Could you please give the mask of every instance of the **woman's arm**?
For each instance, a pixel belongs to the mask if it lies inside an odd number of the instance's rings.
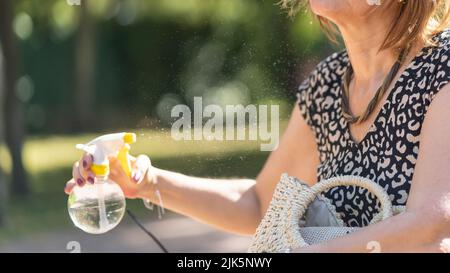
[[[157,187],[161,193],[165,207],[179,213],[196,219],[221,229],[242,234],[253,234],[266,210],[272,197],[273,191],[283,172],[296,176],[312,184],[316,181],[316,170],[318,162],[318,156],[313,133],[302,117],[297,105],[293,111],[290,121],[277,149],[272,152],[256,180],[242,179],[227,180],[211,179],[192,177],[181,174],[155,168],[148,173],[152,176],[149,180],[155,180],[156,185],[148,187],[139,192],[137,197],[149,199],[155,203],[159,203],[154,192]]]
[[[443,240],[450,237],[450,107],[450,85],[446,85],[440,92],[433,101],[428,111],[422,128],[420,149],[412,184],[407,204],[407,211],[403,214],[391,217],[391,218],[346,236],[317,245],[299,249],[295,252],[370,252],[368,243],[374,241],[379,245],[381,252],[429,252],[446,251],[450,253],[450,249],[443,249]]]
[[[221,229],[242,234],[253,234],[266,210],[272,197],[273,191],[283,172],[286,172],[312,184],[316,181],[316,172],[318,161],[318,155],[313,132],[306,123],[301,115],[297,105],[293,109],[291,119],[277,149],[272,152],[255,181],[250,179],[210,179],[193,177],[152,167],[149,158],[143,155],[131,159],[133,170],[132,180],[126,176],[116,159],[110,157],[110,178],[119,184],[128,198],[145,198],[156,204],[159,202],[154,193],[157,188],[161,193],[165,208],[169,209],[196,219]],[[80,161],[75,163],[73,167],[73,177],[66,185],[65,191],[69,194],[77,183],[81,186],[94,180],[93,174],[89,171],[92,163],[92,157],[86,154]]]

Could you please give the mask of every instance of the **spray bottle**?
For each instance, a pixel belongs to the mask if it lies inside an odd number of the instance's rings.
[[[90,169],[96,177],[94,184],[87,184],[83,187],[75,186],[68,200],[68,208],[71,219],[77,227],[88,233],[95,234],[105,233],[118,225],[125,213],[125,197],[123,192],[119,186],[113,181],[108,178],[109,172],[109,162],[108,157],[112,156],[118,159],[126,175],[130,176],[131,172],[131,168],[128,156],[130,148],[130,144],[136,142],[136,135],[133,133],[115,133],[101,136],[86,144],[77,144],[75,148],[85,151],[93,156],[93,164]]]

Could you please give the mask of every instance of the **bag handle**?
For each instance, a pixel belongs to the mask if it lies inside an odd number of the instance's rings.
[[[303,190],[299,194],[299,198],[293,202],[291,209],[287,217],[289,217],[286,228],[288,239],[299,247],[309,246],[304,240],[301,235],[299,227],[299,219],[302,219],[308,207],[320,193],[335,187],[342,186],[356,186],[364,188],[373,194],[380,202],[381,206],[380,208],[381,220],[387,219],[393,215],[391,202],[388,195],[383,188],[373,181],[363,177],[348,175],[344,176],[337,176],[320,182],[311,187],[303,187]],[[283,174],[282,179],[293,179],[286,174]]]

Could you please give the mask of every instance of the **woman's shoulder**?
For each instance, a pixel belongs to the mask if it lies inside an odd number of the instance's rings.
[[[443,65],[447,66],[449,64],[450,46],[450,28],[447,28],[442,31],[434,35],[431,40],[431,44],[423,49],[421,61],[424,62],[442,66]]]
[[[438,33],[432,38],[432,42],[435,43],[435,46],[440,49],[449,48],[450,44],[450,27],[449,27]]]
[[[323,71],[324,69],[328,69],[331,71],[339,73],[338,72],[340,71],[335,71],[341,68],[346,68],[348,64],[349,60],[347,52],[347,50],[340,50],[342,51],[335,52],[328,56],[320,62],[318,64],[315,69],[316,70]]]
[[[399,87],[392,90],[392,97],[396,102],[400,102],[409,97],[408,103],[414,104],[414,109],[417,117],[423,118],[435,97],[450,81],[450,27],[434,35],[431,40],[431,44],[424,47],[416,56],[403,73],[395,86]],[[399,103],[397,107],[404,107],[404,103]]]
[[[300,107],[301,112],[304,118],[311,127],[317,126],[315,122],[323,110],[322,103],[327,103],[338,94],[334,92],[341,83],[341,79],[348,66],[349,62],[347,51],[343,50],[343,51],[336,52],[330,55],[317,64],[315,67],[299,86],[297,90],[297,102]]]
[[[303,92],[308,89],[311,93],[318,88],[325,85],[329,86],[340,81],[341,76],[344,74],[347,67],[349,63],[349,60],[346,49],[341,51],[333,53],[318,63],[300,85],[297,91],[299,92]]]
[[[447,28],[433,37],[431,45],[425,48],[422,57],[417,60],[413,67],[414,74],[417,81],[420,81],[419,86],[423,94],[425,94],[427,99],[431,101],[436,94],[446,85],[450,82],[450,28]]]

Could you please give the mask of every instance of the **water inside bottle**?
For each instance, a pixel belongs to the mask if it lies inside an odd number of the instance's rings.
[[[92,201],[86,200],[88,201],[79,202],[75,203],[72,207],[69,208],[69,213],[75,225],[86,232],[96,234],[104,233],[114,228],[120,221],[125,211],[125,203],[121,200],[113,200],[105,202],[105,209],[107,221],[107,225],[101,226],[100,221],[100,210],[97,199]]]
[[[125,212],[126,203],[121,189],[114,183],[106,183],[102,184],[87,185],[83,187],[76,187],[69,197],[68,207],[70,218],[77,227],[88,233],[95,234],[99,234],[107,232],[117,226],[120,222]],[[102,208],[104,211],[104,219],[102,219]],[[102,193],[102,197],[98,196],[99,191]]]

